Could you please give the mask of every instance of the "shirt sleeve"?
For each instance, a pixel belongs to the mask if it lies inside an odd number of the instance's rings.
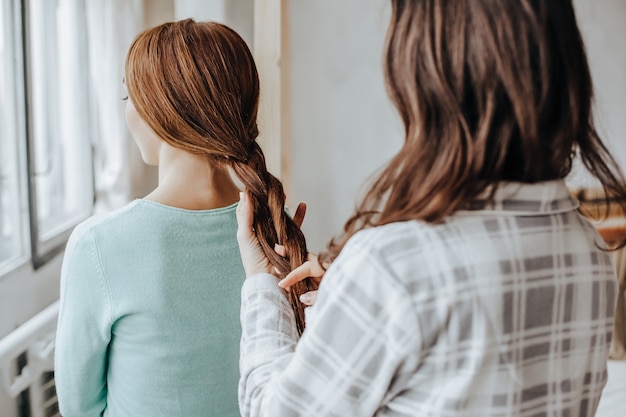
[[[415,321],[406,318],[415,313],[405,289],[380,262],[357,245],[353,244],[346,248],[329,269],[320,286],[314,321],[309,324],[298,343],[293,314],[283,291],[276,285],[277,279],[269,275],[258,275],[246,279],[242,293],[242,339],[240,365],[241,375],[239,394],[241,412],[243,417],[306,416],[371,416],[401,390],[402,382],[410,372],[403,374],[409,350],[414,352],[419,341]]]
[[[107,405],[107,388],[106,384],[107,364],[107,351],[111,336],[111,318],[109,293],[103,273],[95,240],[90,229],[80,230],[80,225],[70,238],[66,250],[61,273],[61,295],[55,351],[55,380],[60,412],[65,417],[94,417],[102,415]]]

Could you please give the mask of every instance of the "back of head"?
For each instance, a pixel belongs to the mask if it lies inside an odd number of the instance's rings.
[[[421,149],[428,149],[418,155],[422,163],[451,167],[454,175],[449,182],[500,181],[535,182],[562,178],[569,172],[573,145],[593,135],[590,119],[592,85],[583,45],[570,0],[432,0],[412,2],[393,1],[394,9],[387,46],[385,67],[389,92],[407,128],[407,142],[419,143]],[[438,149],[450,156],[448,160],[438,161],[432,151]]]
[[[140,34],[131,46],[127,56],[125,78],[129,96],[139,115],[159,138],[172,146],[206,158],[213,163],[227,163],[250,193],[254,211],[254,228],[263,249],[282,277],[306,260],[307,253],[305,240],[301,230],[284,212],[285,196],[281,182],[268,172],[263,153],[256,140],[258,135],[257,118],[259,95],[259,79],[252,55],[242,38],[227,26],[211,22],[198,22],[189,19],[163,24]],[[301,331],[304,325],[304,307],[298,300],[298,296],[316,286],[311,280],[291,287],[290,298]],[[287,256],[283,258],[274,253],[274,244],[285,245]]]
[[[343,239],[331,243],[328,258],[334,258],[347,239],[360,228],[411,219],[437,223],[488,189],[495,191],[497,184],[506,181],[530,183],[564,178],[570,171],[573,158],[577,151],[590,173],[598,178],[609,195],[626,197],[626,186],[619,168],[599,138],[593,125],[592,110],[593,87],[583,42],[577,24],[571,0],[391,0],[392,14],[384,52],[384,67],[388,92],[402,119],[405,129],[405,142],[403,148],[376,180],[354,216],[348,221]]]
[[[253,58],[245,43],[235,31],[221,24],[210,22],[198,22],[188,19],[180,21],[167,23],[145,31],[138,36],[130,48],[127,58],[125,80],[130,97],[140,116],[159,137],[170,145],[200,155],[218,159],[239,158],[244,160],[258,133],[256,121],[259,93],[259,81]]]

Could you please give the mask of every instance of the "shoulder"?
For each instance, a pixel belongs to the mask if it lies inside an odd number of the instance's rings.
[[[125,221],[127,217],[132,217],[132,213],[136,211],[138,206],[135,200],[127,205],[111,212],[96,214],[90,217],[77,225],[72,232],[68,241],[66,248],[66,254],[73,251],[77,246],[95,244],[94,237],[95,233],[99,232],[103,229],[108,229],[115,226],[116,223],[133,223]]]
[[[63,292],[68,288],[82,288],[86,291],[87,286],[96,281],[101,283],[103,291],[107,291],[108,286],[103,264],[103,247],[112,247],[121,245],[132,231],[128,230],[129,225],[133,223],[132,218],[136,217],[134,213],[137,208],[136,200],[127,205],[114,211],[94,215],[77,225],[72,232],[68,240],[63,258],[61,277],[61,287]],[[115,230],[123,230],[127,228],[127,232],[118,232]]]
[[[424,247],[425,236],[432,232],[432,227],[427,224],[416,221],[404,221],[365,229],[358,232],[350,238],[330,268],[342,271],[358,280],[359,276],[375,274],[378,281],[384,276],[395,281],[403,280],[401,271],[406,263],[414,264],[418,262]]]
[[[458,244],[460,231],[453,225],[446,222],[439,224],[431,224],[415,220],[411,220],[365,229],[355,234],[347,243],[331,267],[336,269],[342,275],[356,284],[362,281],[364,276],[371,277],[379,286],[384,281],[386,285],[396,287],[408,294],[413,294],[420,288],[420,297],[427,297],[437,291],[436,281],[439,271],[454,267],[459,262],[450,251]]]
[[[362,252],[377,258],[385,258],[392,257],[408,249],[415,249],[421,247],[424,240],[428,240],[428,235],[434,232],[436,226],[432,226],[425,223],[413,220],[393,223],[361,230],[349,239],[341,253]]]

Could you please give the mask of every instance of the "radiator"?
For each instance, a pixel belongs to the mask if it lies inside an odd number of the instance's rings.
[[[19,398],[28,402],[27,406],[21,406],[21,417],[52,417],[59,416],[53,372],[54,366],[54,344],[58,313],[58,301],[57,301],[0,340],[0,386],[10,397]],[[15,375],[16,363],[18,363],[17,375]]]

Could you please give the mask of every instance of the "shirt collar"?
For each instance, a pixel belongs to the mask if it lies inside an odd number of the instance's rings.
[[[571,197],[563,179],[530,184],[509,182],[499,184],[494,196],[489,200],[489,190],[468,204],[464,210],[460,210],[457,214],[467,214],[474,215],[483,213],[488,214],[500,213],[509,215],[526,216],[532,216],[567,212],[575,210],[579,207],[578,201]]]

